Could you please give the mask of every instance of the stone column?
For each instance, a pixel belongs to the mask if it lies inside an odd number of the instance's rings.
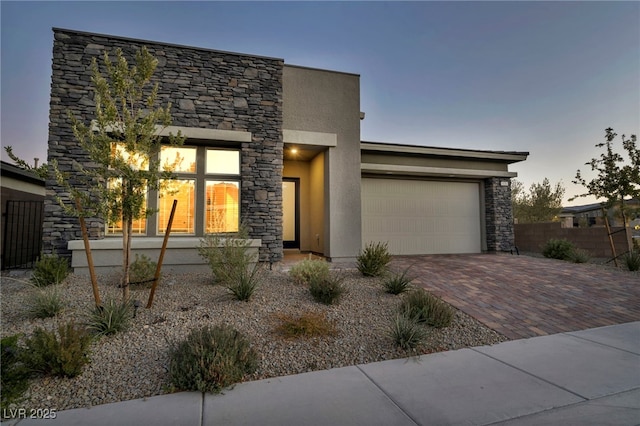
[[[514,246],[514,238],[513,215],[511,199],[511,182],[509,178],[491,178],[485,180],[485,207],[487,248],[488,252],[508,251],[512,250]]]

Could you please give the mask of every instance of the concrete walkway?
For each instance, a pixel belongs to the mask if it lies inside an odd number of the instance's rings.
[[[465,349],[422,356],[243,383],[221,395],[186,392],[93,407],[59,412],[55,420],[25,420],[8,423],[23,426],[43,423],[49,425],[262,425],[496,425],[640,425],[640,321],[625,324],[512,341],[492,346]]]

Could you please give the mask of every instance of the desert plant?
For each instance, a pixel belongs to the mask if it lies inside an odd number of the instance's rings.
[[[421,344],[426,336],[426,331],[418,318],[409,316],[399,312],[394,316],[389,330],[390,336],[396,344],[403,349],[406,350],[412,349]]]
[[[228,283],[225,286],[234,296],[238,301],[249,301],[249,300],[260,283],[260,278],[262,271],[260,264],[252,264],[245,267],[238,271],[238,275],[235,280]]]
[[[89,362],[89,356],[91,337],[85,328],[70,322],[59,326],[57,332],[36,328],[33,335],[25,341],[26,350],[23,355],[26,365],[34,371],[41,373],[65,377],[74,377],[80,374],[83,366]]]
[[[47,318],[55,316],[61,312],[63,308],[63,303],[60,290],[58,285],[41,288],[35,287],[28,297],[26,302],[28,307],[29,315],[35,318]]]
[[[123,303],[112,299],[108,299],[101,306],[93,307],[89,315],[87,326],[90,331],[98,336],[111,335],[127,329],[132,318],[133,304],[131,300]]]
[[[447,327],[451,323],[454,313],[451,307],[445,302],[436,297],[430,293],[421,289],[414,289],[405,296],[400,306],[399,313],[413,319],[419,322],[423,322],[437,328]]]
[[[326,261],[317,259],[306,259],[297,263],[291,267],[289,274],[295,281],[301,284],[309,284],[312,279],[322,279],[329,276],[329,266]]]
[[[575,250],[574,244],[565,239],[549,239],[545,244],[542,251],[543,256],[554,259],[565,260],[570,260]]]
[[[324,314],[319,313],[308,312],[301,315],[296,316],[280,314],[276,316],[281,322],[280,324],[275,331],[286,338],[331,336],[336,334],[336,329],[334,324],[328,320]]]
[[[640,250],[633,250],[623,255],[623,261],[629,270],[630,271],[636,271],[640,270]]]
[[[409,267],[401,273],[396,272],[391,274],[387,276],[383,282],[384,287],[386,292],[392,294],[397,295],[405,292],[409,290],[411,283],[413,279],[408,275]]]
[[[244,375],[254,372],[258,365],[258,358],[256,353],[250,346],[249,342],[242,333],[227,326],[218,326],[212,327],[207,326],[191,331],[183,341],[171,345],[169,356],[169,373],[172,386],[175,390],[186,390],[218,393],[223,389],[241,380]]]
[[[570,260],[575,263],[588,263],[591,257],[590,253],[588,251],[581,249],[575,249],[571,255]]]
[[[35,263],[31,278],[31,282],[36,286],[41,287],[60,283],[69,275],[69,267],[67,259],[54,254],[52,255],[42,255]]]
[[[157,264],[156,262],[151,260],[148,256],[144,255],[136,254],[134,262],[130,265],[129,274],[130,284],[135,285],[137,284],[149,287],[155,275]]]
[[[338,302],[346,290],[345,286],[343,285],[344,277],[338,273],[334,273],[324,277],[312,278],[309,284],[309,287],[311,294],[316,301],[327,305],[330,305]]]
[[[362,252],[357,257],[357,269],[365,276],[381,276],[386,270],[391,260],[391,256],[388,251],[388,243],[377,243],[369,242]]]
[[[23,349],[18,345],[19,335],[16,334],[2,338],[0,342],[1,382],[1,403],[0,403],[3,414],[10,404],[18,403],[22,401],[23,395],[29,386],[30,369],[23,363],[22,358]]]

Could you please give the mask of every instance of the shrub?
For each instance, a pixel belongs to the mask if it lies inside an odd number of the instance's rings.
[[[571,256],[570,260],[575,263],[588,263],[591,257],[590,253],[588,251],[581,249],[575,249],[571,255]]]
[[[542,252],[543,256],[554,259],[567,260],[571,260],[573,254],[575,250],[574,245],[569,241],[565,239],[550,239],[544,246]]]
[[[35,263],[31,278],[31,282],[36,286],[41,287],[60,283],[69,275],[69,267],[67,259],[54,254],[55,255],[43,255]]]
[[[387,243],[381,243],[369,243],[361,253],[357,257],[357,269],[365,276],[380,276],[386,271],[387,267],[391,260],[391,256],[388,251],[388,247]]]
[[[199,329],[194,330],[182,341],[173,345],[170,349],[169,373],[172,386],[177,390],[184,390],[219,393],[222,389],[240,381],[245,374],[249,374],[257,370],[258,360],[256,352],[251,348],[248,340],[239,332],[227,326],[218,326],[212,327],[206,326]]]
[[[18,346],[19,335],[12,335],[2,338],[0,341],[1,382],[1,393],[0,391],[1,400],[0,407],[4,413],[10,404],[22,402],[23,396],[29,385],[30,370],[23,364],[22,359],[23,349]]]
[[[623,255],[623,261],[629,270],[630,271],[636,271],[640,270],[640,250],[633,250]]]
[[[327,320],[325,315],[320,313],[313,313],[309,312],[298,316],[282,315],[277,316],[281,323],[275,330],[286,338],[308,337],[331,336],[336,335],[336,329],[334,324]]]
[[[147,256],[143,254],[142,255],[136,254],[134,262],[130,264],[129,275],[129,280],[130,284],[134,285],[138,284],[150,287],[156,271],[157,263],[153,261]]]
[[[413,318],[419,322],[423,322],[437,328],[447,327],[452,321],[454,313],[451,307],[443,301],[429,293],[421,289],[415,289],[407,294],[400,306],[400,313],[409,318]]]
[[[408,316],[402,313],[397,313],[393,319],[390,329],[390,335],[394,342],[400,347],[405,350],[408,350],[420,345],[426,336],[426,332],[417,318]]]
[[[110,298],[104,302],[102,306],[98,307],[93,307],[89,317],[87,326],[94,334],[99,336],[106,335],[111,335],[127,329],[132,317],[132,310],[133,306],[131,301],[123,303]]]
[[[25,363],[33,370],[40,373],[66,377],[74,377],[80,374],[83,366],[89,362],[89,354],[91,337],[85,328],[71,322],[58,326],[58,333],[40,328],[36,328],[32,337],[25,341],[26,349],[24,353]]]
[[[61,312],[63,308],[63,304],[61,294],[58,285],[43,288],[34,288],[30,295],[28,296],[27,303],[29,314],[35,318],[47,318],[55,316]]]
[[[252,252],[247,228],[243,224],[237,233],[227,234],[207,234],[201,241],[199,252],[200,256],[207,260],[212,271],[215,282],[224,286],[240,300],[248,300],[261,281],[261,269],[257,262],[257,255]]]
[[[289,274],[295,281],[301,284],[309,284],[312,279],[323,279],[329,277],[329,266],[327,262],[323,260],[306,259],[297,263],[291,267]]]
[[[336,274],[331,274],[326,277],[314,278],[310,281],[309,286],[310,291],[315,301],[328,305],[330,305],[338,302],[346,290],[343,284],[344,277]]]
[[[401,273],[394,273],[385,278],[383,285],[386,292],[392,294],[397,295],[405,292],[409,290],[413,278],[408,276],[409,267]]]

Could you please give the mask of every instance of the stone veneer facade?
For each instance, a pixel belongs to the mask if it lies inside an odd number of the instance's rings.
[[[511,188],[511,182],[509,178],[502,178],[498,177],[485,180],[485,202],[486,234],[487,250],[490,252],[509,251],[513,249],[514,245],[514,229],[512,217]],[[505,181],[506,185],[501,184]]]
[[[282,78],[284,62],[280,59],[260,57],[59,29],[54,29],[54,37],[50,110],[48,161],[56,160],[61,170],[70,172],[74,160],[86,165],[88,158],[75,140],[67,114],[68,110],[87,125],[93,118],[94,108],[90,66],[93,57],[100,59],[106,48],[109,53],[120,47],[131,64],[134,52],[144,45],[160,61],[154,78],[159,84],[159,102],[163,105],[171,101],[173,126],[252,132],[251,142],[236,143],[241,149],[241,217],[248,224],[251,238],[261,238],[260,260],[276,262],[282,259],[282,178],[283,156],[282,117]],[[58,203],[57,197],[70,204],[69,195],[50,178],[46,183],[45,215],[43,244],[44,252],[70,256],[67,246],[68,241],[82,238],[78,220],[66,215]],[[91,239],[104,238],[104,223],[100,218],[87,219]],[[70,184],[77,186],[81,183],[72,178]]]

